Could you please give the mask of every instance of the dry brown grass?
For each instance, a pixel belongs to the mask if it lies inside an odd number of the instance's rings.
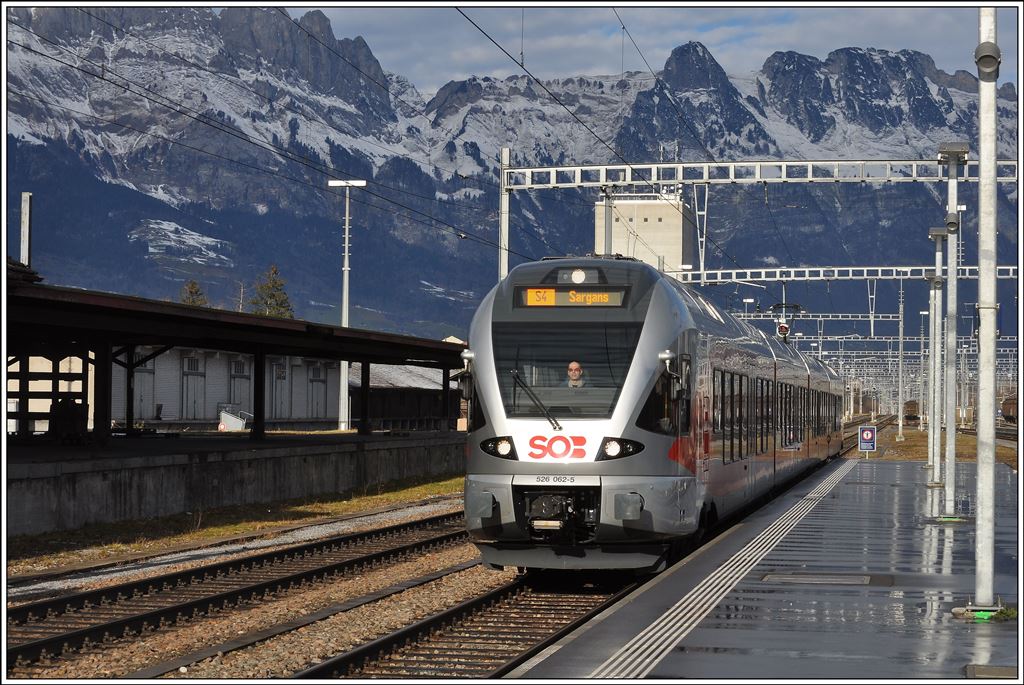
[[[897,430],[895,426],[881,431],[878,436],[878,451],[870,455],[869,459],[875,459],[899,461],[906,460],[917,461],[927,461],[927,431],[919,431],[917,426],[905,426],[903,432],[905,440],[901,442],[896,441]],[[956,433],[956,457],[957,461],[976,462],[976,436]],[[1017,469],[1017,449],[996,444],[996,460]],[[946,432],[942,432],[940,455],[945,455]],[[861,453],[855,450],[848,454],[853,458],[861,457]]]
[[[462,493],[463,477],[448,480],[388,489],[382,488],[356,496],[311,498],[220,508],[152,519],[97,524],[76,530],[10,537],[7,542],[7,575],[38,572],[71,564],[96,562],[128,555],[151,554],[183,545],[201,545],[227,537],[271,531],[277,528],[314,522],[318,520],[418,501],[429,497]]]

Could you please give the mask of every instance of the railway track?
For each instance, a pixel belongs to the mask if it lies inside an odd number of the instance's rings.
[[[76,649],[88,649],[91,644],[134,635],[182,621],[194,620],[229,607],[260,600],[289,589],[381,563],[405,555],[463,542],[467,539],[462,511],[370,531],[341,536],[108,587],[8,608],[7,616],[7,662],[9,667],[57,656]]]
[[[309,679],[340,678],[498,678],[616,602],[640,585],[642,581],[608,578],[583,584],[575,573],[571,579],[572,589],[565,588],[566,580],[541,580],[528,574],[490,592],[295,674],[292,678]]]
[[[838,456],[842,456],[855,449],[858,445],[858,440],[857,431],[855,430],[851,433],[843,435],[843,446]],[[890,415],[885,417],[879,417],[876,424],[878,431],[893,424],[897,420],[897,415]],[[844,424],[844,428],[855,424],[856,420],[847,424]]]
[[[995,431],[995,438],[1010,441],[1018,441],[1018,434],[1016,430],[1002,429],[997,428]],[[973,428],[958,428],[956,432],[967,435],[977,435],[977,430]]]

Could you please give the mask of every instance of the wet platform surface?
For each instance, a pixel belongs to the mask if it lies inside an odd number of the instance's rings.
[[[511,674],[523,678],[623,678],[834,679],[959,678],[994,673],[1016,678],[1019,648],[1018,619],[978,621],[953,617],[952,609],[970,604],[975,590],[974,524],[975,463],[958,463],[956,483],[958,511],[964,522],[940,524],[942,490],[926,488],[929,473],[920,462],[840,460],[830,463],[652,581],[630,598]],[[1018,477],[1009,467],[995,464],[996,516],[993,589],[998,600],[1016,608],[1019,588]]]

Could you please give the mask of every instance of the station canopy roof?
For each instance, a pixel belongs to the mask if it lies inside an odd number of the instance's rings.
[[[12,273],[9,260],[6,299],[7,355],[44,355],[49,348],[56,351],[84,346],[94,350],[98,344],[191,347],[254,354],[291,355],[328,359],[455,369],[464,367],[460,355],[465,346],[457,343],[273,317],[140,298],[116,294],[40,284]]]

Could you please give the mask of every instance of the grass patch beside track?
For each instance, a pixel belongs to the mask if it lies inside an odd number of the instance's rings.
[[[95,524],[81,529],[11,537],[7,542],[7,575],[45,572],[49,569],[76,564],[99,562],[125,556],[158,553],[163,550],[180,546],[209,544],[226,537],[272,531],[279,528],[314,523],[319,520],[414,502],[432,497],[462,493],[464,479],[460,476],[448,480],[415,484],[393,484],[345,497],[328,495],[266,503],[233,506],[150,519]]]
[[[927,461],[928,450],[927,431],[919,431],[917,425],[909,426],[905,424],[903,433],[905,440],[901,442],[896,442],[897,429],[895,424],[878,434],[878,451],[870,454],[869,459],[874,459],[893,461]],[[956,433],[956,461],[976,462],[977,447],[977,436]],[[996,444],[996,461],[1006,464],[1017,471],[1018,456],[1016,449]],[[945,430],[942,433],[940,453],[945,461]],[[855,449],[848,454],[848,458],[860,458],[863,454]]]

